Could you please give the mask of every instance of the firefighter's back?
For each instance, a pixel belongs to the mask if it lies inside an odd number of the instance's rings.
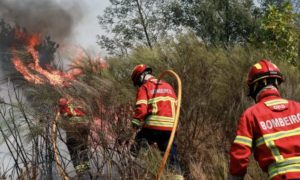
[[[174,123],[176,106],[176,95],[171,85],[161,80],[156,80],[158,79],[153,78],[143,85],[144,86],[146,87],[147,91],[148,101],[149,107],[148,114],[145,120],[145,128],[147,128],[159,130],[171,131]]]
[[[255,152],[255,157],[263,170],[268,172],[271,179],[300,178],[300,107],[300,103],[291,100],[287,100],[279,97],[261,101],[249,109],[248,116],[253,116],[253,123],[255,138],[254,136]]]

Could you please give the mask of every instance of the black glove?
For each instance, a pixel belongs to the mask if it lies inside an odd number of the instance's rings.
[[[142,122],[138,121],[140,120],[135,119],[131,121],[132,125],[132,128],[136,131],[138,131],[142,126]]]
[[[141,126],[134,123],[132,123],[132,128],[134,131],[138,131],[141,127]]]

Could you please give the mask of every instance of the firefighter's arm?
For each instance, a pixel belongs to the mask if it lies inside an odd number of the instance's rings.
[[[145,118],[147,114],[148,103],[147,92],[146,87],[142,86],[138,89],[138,90],[136,98],[136,101],[134,114],[132,122],[133,127],[138,128],[142,126]]]
[[[243,178],[247,171],[247,167],[249,163],[249,156],[250,156],[252,152],[252,148],[253,134],[251,124],[248,118],[243,114],[240,119],[238,126],[237,133],[236,137],[231,147],[230,154],[230,172],[231,178],[236,179]]]

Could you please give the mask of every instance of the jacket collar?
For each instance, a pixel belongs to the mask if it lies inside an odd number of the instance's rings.
[[[153,75],[152,77],[146,80],[145,83],[147,82],[151,82],[155,84],[160,84],[161,80],[156,79]]]
[[[276,98],[276,97],[280,98],[281,96],[277,88],[271,85],[269,86],[267,86],[264,88],[257,94],[256,99],[256,103],[260,102],[264,102],[270,99]]]
[[[155,77],[149,74],[147,74],[144,78],[144,83],[145,83],[153,79],[155,79]]]

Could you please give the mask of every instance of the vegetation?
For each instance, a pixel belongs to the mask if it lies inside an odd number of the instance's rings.
[[[267,54],[272,54],[279,59],[290,62],[290,63],[295,65],[297,63],[296,58],[298,55],[299,36],[299,32],[297,32],[296,25],[296,15],[293,11],[293,6],[289,3],[284,3],[281,7],[277,7],[274,5],[270,5],[267,9],[261,21],[261,26],[257,33],[252,41],[257,47],[265,49]]]
[[[244,0],[240,1],[234,0],[216,0],[212,1],[208,0],[185,0],[181,1],[174,1],[171,5],[171,9],[173,12],[173,20],[174,24],[186,27],[194,31],[199,38],[206,44],[210,45],[219,46],[221,45],[226,47],[231,46],[238,43],[243,43],[247,42],[249,35],[258,27],[256,22],[259,15],[259,9],[254,4],[252,0]]]
[[[108,66],[103,68],[99,62],[87,56],[83,57],[81,63],[74,64],[73,69],[80,69],[83,73],[71,81],[68,87],[54,86],[49,83],[33,84],[26,81],[14,68],[10,63],[12,53],[11,44],[18,44],[17,51],[27,66],[34,60],[26,50],[26,43],[15,37],[15,29],[2,21],[0,25],[0,46],[2,67],[11,67],[7,76],[11,81],[9,97],[0,100],[1,129],[2,141],[9,150],[12,160],[13,168],[8,170],[1,169],[3,177],[36,178],[51,178],[58,173],[52,169],[53,154],[50,128],[55,118],[59,98],[67,96],[78,100],[80,106],[87,112],[92,131],[90,138],[90,162],[93,166],[92,175],[96,178],[112,179],[116,177],[127,179],[154,179],[156,166],[160,160],[160,155],[152,146],[150,151],[140,154],[138,158],[133,158],[129,151],[132,140],[133,132],[129,129],[135,97],[135,90],[129,77],[134,66],[140,63],[145,63],[153,67],[156,76],[168,68],[178,73],[183,83],[182,107],[177,137],[180,159],[186,179],[228,179],[228,153],[235,134],[236,124],[242,112],[254,103],[247,95],[246,77],[250,66],[262,58],[270,59],[279,66],[286,78],[280,89],[284,97],[300,101],[299,30],[299,7],[297,1],[264,1],[258,6],[249,0],[240,1],[232,0],[221,1],[195,0],[171,1],[111,0],[111,6],[106,8],[104,15],[98,17],[100,25],[106,29],[110,36],[100,35],[98,39],[98,44],[112,55],[107,60]],[[63,70],[54,55],[58,45],[47,38],[34,48],[39,51],[39,57],[45,57],[43,68],[48,70],[46,64],[50,64],[53,68]],[[252,157],[246,179],[266,179],[266,174],[262,173]],[[63,148],[58,149],[63,163],[63,169],[71,176],[75,175],[67,151]],[[61,122],[58,134],[58,142],[63,147],[65,139],[64,127]],[[3,43],[8,36],[17,39],[10,44]],[[165,79],[176,87],[175,79]],[[166,170],[164,178],[173,173]],[[100,124],[95,121],[97,118],[101,120]],[[48,52],[48,55],[43,56],[43,52]]]
[[[145,45],[150,48],[160,39],[165,38],[168,34],[167,30],[171,30],[171,20],[167,5],[168,5],[169,1],[162,1],[150,0],[146,1],[136,0],[112,0],[110,6],[105,9],[105,14],[102,16],[98,16],[99,23],[107,32],[111,36],[106,36],[104,35],[98,36],[98,43],[101,47],[106,49],[110,54],[115,54],[124,55],[128,54],[128,50],[133,47],[140,45]]]

